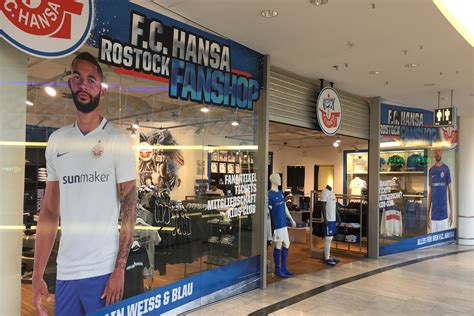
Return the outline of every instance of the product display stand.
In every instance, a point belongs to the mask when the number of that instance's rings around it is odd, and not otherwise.
[[[367,202],[366,196],[362,195],[356,195],[336,194],[336,198],[339,203],[349,205],[354,204],[359,206],[357,207],[338,207],[337,210],[339,217],[345,213],[358,216],[358,223],[347,223],[342,221],[338,221],[337,226],[337,233],[334,239],[336,250],[340,250],[347,254],[354,255],[355,252],[357,256],[363,257],[367,254],[362,251],[363,244],[367,244],[363,239],[363,231],[365,223],[363,221],[363,207]],[[311,256],[315,258],[321,258],[322,252],[323,250],[315,247],[314,242],[313,232],[313,224],[323,225],[324,221],[323,217],[314,217],[315,208],[320,198],[320,192],[312,191],[311,195],[310,230],[311,234],[310,249]],[[358,251],[353,249],[350,245],[358,244]],[[347,236],[351,236],[352,238],[347,239]]]

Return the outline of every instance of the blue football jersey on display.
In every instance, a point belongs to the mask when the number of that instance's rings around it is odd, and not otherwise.
[[[451,182],[451,177],[449,168],[444,164],[441,166],[432,166],[429,171],[429,183],[431,190],[431,198],[432,202],[431,211],[431,216],[432,220],[443,220],[448,218],[447,191],[448,186]]]
[[[268,204],[271,208],[271,213],[274,223],[276,229],[287,227],[286,216],[285,203],[284,194],[280,191],[268,191]]]

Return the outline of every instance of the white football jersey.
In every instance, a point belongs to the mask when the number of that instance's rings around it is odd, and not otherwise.
[[[104,118],[98,127],[85,135],[81,132],[76,123],[62,128],[56,131],[50,136],[46,151],[48,181],[59,181],[60,193],[60,214],[61,236],[57,262],[57,280],[71,280],[87,278],[111,273],[114,269],[118,248],[118,236],[119,200],[117,184],[136,179],[136,161],[131,145],[127,138],[118,128],[114,127]]]
[[[331,191],[326,188],[324,188],[321,193],[321,200],[322,202],[326,202],[326,213],[327,221],[336,221],[336,201],[337,203],[336,197],[333,191]]]

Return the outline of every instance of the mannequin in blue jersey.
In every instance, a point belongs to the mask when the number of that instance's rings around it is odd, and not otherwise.
[[[284,194],[277,187],[281,185],[281,179],[279,173],[273,173],[269,179],[271,183],[271,188],[268,194],[268,203],[275,227],[273,236],[274,246],[273,256],[275,264],[275,274],[281,278],[286,278],[294,274],[287,269],[288,250],[289,250],[290,243],[287,226],[287,219],[290,220],[292,226],[296,228],[296,224],[291,216],[285,202]]]

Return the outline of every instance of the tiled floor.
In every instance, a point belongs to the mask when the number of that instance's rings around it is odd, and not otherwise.
[[[393,269],[342,285],[303,300],[275,312],[271,315],[431,315],[474,315],[474,252],[466,252],[424,261]],[[337,280],[416,259],[463,250],[474,250],[474,247],[466,247],[454,245],[450,245],[383,257],[377,260],[365,259],[341,265],[335,268],[321,270],[298,276],[268,285],[267,290],[256,290],[213,304],[192,312],[187,315],[245,315],[299,294]]]

